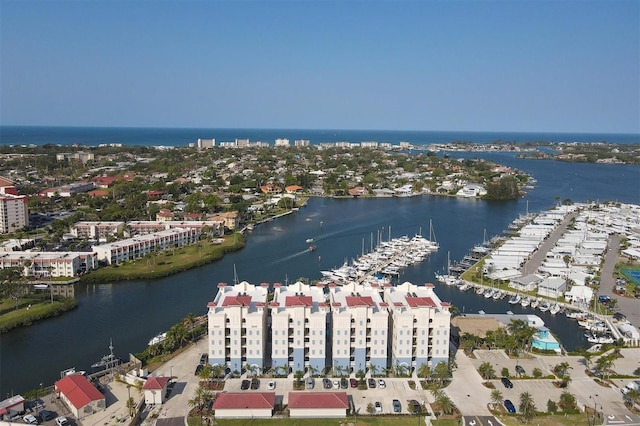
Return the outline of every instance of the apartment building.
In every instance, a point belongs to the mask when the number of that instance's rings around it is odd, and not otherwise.
[[[297,281],[294,285],[284,286],[279,283],[274,284],[275,289],[273,300],[269,305],[271,326],[271,366],[279,372],[291,372],[300,371],[321,372],[327,365],[327,352],[328,344],[327,335],[329,315],[330,310],[324,292],[324,285],[311,286]]]
[[[389,328],[388,304],[382,300],[377,285],[365,286],[353,283],[343,286],[329,284],[329,294],[331,306],[332,332],[332,367],[338,372],[349,373],[369,370],[380,372],[387,367]]]
[[[0,233],[10,233],[25,227],[29,225],[28,200],[27,196],[18,195],[17,190],[12,181],[4,178],[0,177]]]
[[[13,252],[0,253],[0,269],[13,267],[21,269],[23,276],[39,278],[60,277],[73,277],[97,268],[98,262],[96,253],[90,252],[34,252],[19,251]]]
[[[391,366],[395,368],[403,368],[408,373],[424,364],[434,368],[440,361],[448,363],[449,354],[450,322],[451,316],[449,302],[442,302],[435,293],[433,284],[428,283],[423,286],[419,286],[406,282],[395,287],[389,285],[384,288],[384,299],[388,304],[391,317],[391,334],[390,338],[391,356]]]
[[[266,341],[268,337],[266,330],[268,284],[254,285],[244,281],[238,284],[231,286],[224,283],[218,283],[218,292],[214,300],[208,303],[208,351],[210,364],[228,367],[231,371],[240,372],[248,365],[253,371],[260,372],[264,367]]]
[[[74,235],[77,238],[94,239],[100,241],[106,241],[109,236],[113,237],[124,232],[125,227],[125,223],[121,221],[110,221],[106,222],[88,221],[82,221],[76,223],[70,227],[70,233]]]
[[[199,231],[195,229],[172,228],[162,231],[105,244],[92,246],[92,250],[97,254],[99,260],[108,264],[117,264],[126,261],[143,257],[153,252],[162,251],[171,248],[179,247],[197,242],[199,238]]]

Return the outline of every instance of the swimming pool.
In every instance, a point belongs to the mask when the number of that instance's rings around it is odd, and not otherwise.
[[[623,268],[619,270],[629,281],[635,285],[635,286],[640,287],[640,270],[638,269],[627,269]]]

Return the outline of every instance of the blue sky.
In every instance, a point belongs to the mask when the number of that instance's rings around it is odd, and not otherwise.
[[[354,1],[179,1],[36,1],[0,0],[0,124],[35,125],[273,128],[587,132],[640,133],[640,1]]]

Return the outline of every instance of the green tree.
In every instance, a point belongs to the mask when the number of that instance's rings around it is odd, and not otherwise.
[[[539,367],[538,369],[537,367],[533,369],[532,372],[533,377],[537,379],[541,377],[542,377],[542,372]]]
[[[438,363],[437,363],[434,369],[433,374],[435,378],[439,381],[440,385],[442,385],[447,378],[451,377],[451,372],[449,366],[446,362],[442,361]]]
[[[502,404],[503,399],[503,395],[501,391],[498,389],[493,389],[491,393],[491,402],[494,406],[495,407],[497,405]]]
[[[558,405],[563,411],[570,411],[575,409],[576,405],[576,399],[574,395],[567,391],[563,391],[560,397],[560,399]]]
[[[536,415],[536,408],[535,403],[532,397],[528,392],[525,392],[520,395],[520,399],[519,410],[520,416],[524,422],[529,423],[532,418]]]
[[[501,370],[501,376],[509,378],[510,377],[510,373],[508,368],[507,367],[503,367]]]
[[[555,414],[558,410],[558,406],[554,400],[549,399],[547,403],[547,411],[550,413]]]
[[[436,402],[440,407],[442,411],[446,414],[452,414],[453,410],[453,403],[451,399],[448,395],[443,392],[441,392],[436,400]]]
[[[18,309],[20,297],[24,295],[26,291],[26,281],[22,275],[20,268],[16,267],[10,267],[8,268],[0,269],[0,293],[3,297],[7,297],[13,299],[15,303],[15,309]]]
[[[478,368],[478,370],[483,379],[488,380],[492,379],[496,377],[494,368],[493,367],[489,362],[483,362]]]

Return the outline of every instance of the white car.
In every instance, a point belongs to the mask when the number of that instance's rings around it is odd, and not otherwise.
[[[70,424],[69,420],[65,417],[64,416],[60,416],[55,419],[56,426],[69,426]]]
[[[378,401],[376,401],[374,405],[375,412],[377,413],[381,413],[382,411],[382,407],[380,402]]]
[[[23,421],[27,424],[37,425],[38,423],[38,421],[36,417],[30,414],[28,414],[23,417]]]
[[[340,381],[338,380],[334,380],[332,384],[333,385],[333,389],[339,389],[340,387]]]
[[[267,387],[268,390],[274,390],[276,386],[276,382],[273,380],[272,380],[268,382]]]
[[[381,379],[379,379],[378,382],[378,386],[380,389],[384,389],[386,388],[386,384],[385,380]]]

